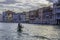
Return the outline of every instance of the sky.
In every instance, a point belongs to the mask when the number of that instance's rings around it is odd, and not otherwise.
[[[35,10],[42,7],[51,5],[58,0],[0,0],[0,12],[7,10],[12,10],[16,12],[26,12],[31,10]]]

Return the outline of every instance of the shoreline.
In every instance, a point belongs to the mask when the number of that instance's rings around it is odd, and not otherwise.
[[[30,24],[41,25],[60,25],[60,24],[50,24],[38,23],[33,23],[21,22],[22,23]],[[6,22],[0,21],[0,23],[19,23],[17,22]]]

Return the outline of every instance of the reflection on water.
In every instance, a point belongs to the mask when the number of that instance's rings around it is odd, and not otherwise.
[[[18,31],[18,24],[16,23],[0,23],[0,40],[60,40],[60,26],[54,25],[41,25],[29,24],[22,24],[23,28],[22,29]]]

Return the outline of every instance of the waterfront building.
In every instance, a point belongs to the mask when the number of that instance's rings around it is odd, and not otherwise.
[[[3,21],[6,22],[25,22],[26,20],[26,15],[23,13],[16,13],[9,10],[4,12],[3,13]]]
[[[29,23],[29,10],[28,12],[24,12],[26,17],[26,23]]]
[[[55,16],[53,12],[53,7],[52,9],[49,5],[49,7],[45,7],[35,10],[29,12],[29,21],[30,23],[34,23],[45,24],[55,24],[55,19],[54,18]]]
[[[53,6],[53,11],[55,15],[55,18],[56,24],[60,24],[60,0],[57,1],[59,2],[54,3]]]
[[[1,13],[0,15],[0,22],[4,21],[3,20],[3,17]]]
[[[53,8],[49,7],[43,7],[45,8],[36,9],[38,10],[29,11],[28,15],[29,13],[29,23],[33,23],[42,24],[54,24],[55,21],[54,20]]]
[[[42,23],[49,24],[55,24],[55,21],[53,11],[53,7],[52,9],[49,5],[49,7],[44,7],[43,10],[42,21]]]
[[[38,10],[38,14],[39,22],[41,25],[43,21],[42,16],[43,18],[43,8],[39,8]]]
[[[35,23],[36,23],[40,24],[41,22],[41,16],[40,12],[41,14],[41,9],[37,9],[36,11],[35,9]]]
[[[26,17],[25,13],[13,13],[13,22],[26,22]]]
[[[19,22],[19,14],[18,13],[14,13],[13,16],[13,22]]]
[[[53,6],[53,8],[49,6],[50,7],[45,7],[37,9],[38,10],[33,10],[28,12],[16,13],[8,10],[8,11],[3,12],[3,21],[8,22],[21,22],[34,23],[47,24],[60,24],[60,3],[58,2],[59,3],[54,3]]]
[[[13,20],[13,14],[14,12],[8,10],[8,11],[3,12],[3,21],[8,22],[12,22]]]
[[[26,23],[26,14],[22,13],[20,13],[19,16],[19,21],[24,23],[25,21]]]
[[[35,22],[36,18],[36,11],[34,9],[33,11],[29,11],[29,23],[35,23],[36,21]]]

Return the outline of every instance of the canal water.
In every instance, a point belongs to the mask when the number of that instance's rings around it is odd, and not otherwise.
[[[60,40],[60,26],[54,25],[43,25],[31,24],[25,24],[21,23],[23,27],[20,31],[16,31],[18,30],[18,24],[16,23],[0,23],[0,40]]]

